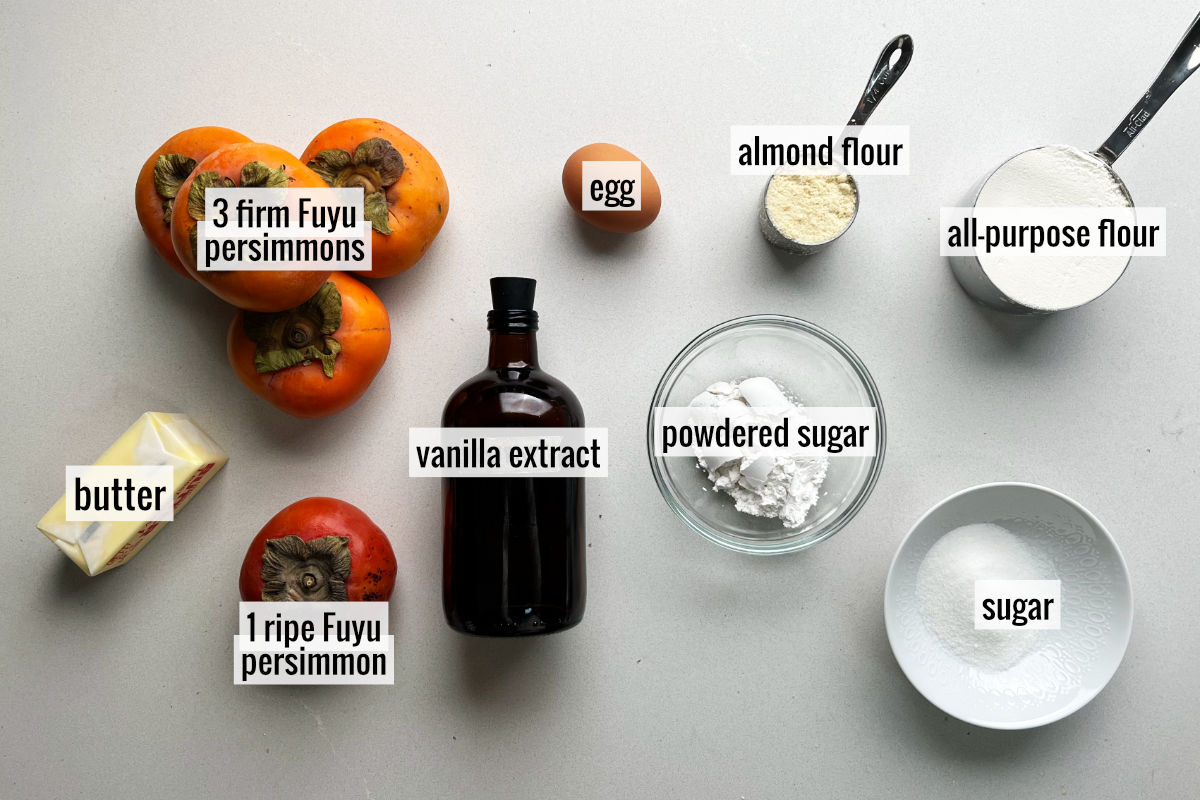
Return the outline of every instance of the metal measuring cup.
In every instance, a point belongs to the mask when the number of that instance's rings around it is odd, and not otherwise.
[[[1200,13],[1189,27],[1149,89],[1098,150],[1083,154],[1091,158],[1105,170],[1124,195],[1130,208],[1134,207],[1133,199],[1125,184],[1112,167],[1115,162],[1184,80],[1200,67]],[[958,282],[969,295],[982,304],[997,310],[1017,315],[1042,315],[1085,304],[1099,297],[1103,292],[1077,305],[1060,308],[1037,308],[1018,302],[999,289],[976,255],[949,256],[950,266]],[[975,208],[985,184],[1007,163],[1027,151],[1012,156],[990,172],[972,188],[966,205]],[[1125,265],[1106,291],[1123,275],[1133,254],[1126,258]]]
[[[913,49],[913,39],[907,35],[899,35],[889,42],[881,52],[857,106],[846,127],[864,125],[882,100],[903,73],[911,60]],[[773,181],[786,176],[782,173],[776,173],[767,182],[759,208],[759,224],[764,237],[769,243],[786,251],[801,255],[810,255],[826,247],[848,231],[856,218],[861,203],[858,186],[852,175],[845,172],[854,191],[855,207],[853,215],[841,232],[824,242],[802,242],[789,238],[778,229],[770,217],[767,206],[767,194]]]

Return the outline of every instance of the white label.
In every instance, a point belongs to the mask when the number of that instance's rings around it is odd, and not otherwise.
[[[586,211],[620,211],[641,210],[641,161],[583,161],[581,173],[582,177],[582,201],[581,210]]]
[[[65,520],[72,522],[147,521],[174,521],[174,467],[169,465],[144,466],[140,465],[116,466],[74,465],[65,467]]]
[[[869,126],[788,126],[756,125],[752,126],[731,126],[730,141],[730,170],[733,175],[818,174],[845,169],[856,175],[876,174],[907,175],[910,171],[908,126],[873,125]]]
[[[975,584],[974,625],[975,630],[1032,630],[1061,629],[1061,580],[976,580]]]
[[[371,223],[364,218],[364,192],[362,188],[233,188],[211,187],[205,190],[205,219],[197,223],[197,268],[202,271],[264,271],[279,270],[302,271],[361,271],[371,269]]]
[[[394,684],[394,636],[388,633],[388,602],[240,602],[239,607],[239,632],[234,637],[234,685],[308,684]]]
[[[862,457],[875,455],[877,443],[877,415],[875,407],[804,407],[787,410],[754,408],[735,403],[717,407],[660,407],[654,409],[654,454],[659,457],[717,457],[726,459],[760,456],[815,456]]]
[[[989,254],[1032,255],[1055,257],[1089,255],[1139,255],[1166,256],[1165,227],[1166,209],[1161,207],[1121,207],[942,207],[940,217],[940,255],[946,256]]]
[[[409,477],[608,477],[608,428],[503,428],[409,428]]]

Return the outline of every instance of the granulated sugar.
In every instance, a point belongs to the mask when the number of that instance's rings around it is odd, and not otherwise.
[[[1051,564],[1014,534],[996,524],[973,524],[957,528],[944,535],[932,546],[919,567],[917,578],[917,592],[921,613],[929,627],[947,649],[967,662],[984,670],[1003,671],[1016,664],[1040,646],[1042,631],[1015,631],[975,630],[974,625],[974,588],[976,580],[1053,579],[1057,577]]]

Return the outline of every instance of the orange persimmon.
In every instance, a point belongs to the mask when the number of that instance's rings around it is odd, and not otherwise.
[[[449,195],[444,175],[436,160],[422,145],[399,128],[378,119],[358,118],[335,123],[317,135],[302,153],[300,160],[322,177],[329,186],[337,188],[363,187],[365,215],[372,226],[372,270],[357,274],[375,278],[395,275],[414,265],[424,254],[440,230],[448,213]]]
[[[187,278],[192,279],[176,255],[170,232],[173,206],[178,190],[200,160],[225,145],[252,141],[241,133],[224,127],[205,126],[187,129],[169,138],[146,160],[138,176],[135,188],[135,207],[140,224],[147,238],[158,253],[174,271]]]
[[[241,309],[263,312],[279,312],[299,306],[313,296],[329,277],[328,271],[274,270],[197,271],[196,224],[204,215],[204,191],[209,186],[236,187],[326,187],[321,178],[286,151],[273,145],[252,142],[228,145],[205,157],[179,189],[179,199],[174,208],[171,231],[175,251],[188,273],[216,295]]]
[[[368,286],[344,273],[335,272],[312,298],[299,307],[278,313],[237,312],[227,334],[228,357],[239,379],[251,390],[285,412],[300,417],[322,417],[338,413],[358,401],[385,362],[390,346],[390,324],[386,307]]]
[[[326,497],[311,497],[291,504],[272,517],[253,539],[245,555],[239,578],[240,595],[244,601],[387,601],[393,593],[397,570],[395,555],[387,535],[359,508],[342,500]]]

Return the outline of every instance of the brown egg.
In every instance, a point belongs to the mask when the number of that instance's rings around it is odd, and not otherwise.
[[[588,188],[583,186],[583,161],[640,161],[637,156],[616,145],[604,143],[593,143],[578,149],[567,160],[562,173],[563,190],[572,209],[585,221],[603,230],[616,233],[630,233],[644,229],[654,221],[661,207],[661,193],[655,177],[643,161],[640,169],[641,201],[639,210],[623,209],[616,205],[624,194],[620,181],[596,183],[590,180]],[[595,202],[613,203],[615,207],[599,210],[582,210],[585,187]]]

